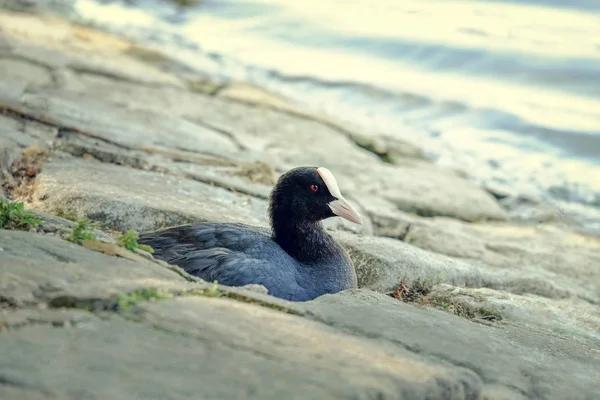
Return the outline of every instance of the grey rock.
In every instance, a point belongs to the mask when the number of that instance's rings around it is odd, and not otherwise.
[[[75,211],[77,218],[92,217],[112,229],[146,230],[193,221],[235,221],[265,226],[267,194],[278,175],[294,165],[325,165],[334,172],[345,195],[361,210],[367,223],[361,228],[332,219],[325,224],[349,251],[355,263],[362,289],[325,296],[308,303],[291,303],[266,295],[263,287],[228,288],[196,281],[176,267],[132,253],[125,259],[94,252],[60,239],[60,233],[73,223],[46,214],[38,233],[0,231],[0,326],[1,330],[0,397],[8,399],[67,398],[385,398],[590,399],[596,396],[600,370],[599,241],[552,226],[531,227],[480,222],[484,220],[548,220],[544,213],[529,213],[527,204],[504,202],[507,212],[493,196],[455,172],[446,171],[422,159],[419,149],[398,140],[344,126],[330,118],[300,110],[282,98],[248,85],[206,82],[205,76],[188,70],[176,77],[174,61],[122,39],[59,20],[2,12],[0,18],[3,33],[0,43],[0,106],[8,112],[0,117],[0,146],[5,160],[15,159],[23,149],[33,145],[54,150],[26,196],[28,207],[51,213]],[[142,289],[177,290],[206,289],[225,298],[190,297],[138,303],[132,312],[115,313],[115,296]],[[403,280],[440,281],[423,302],[450,312],[403,302],[367,289],[389,293]],[[59,306],[91,308],[99,314]],[[465,223],[435,216],[446,216],[475,223]]]
[[[32,206],[40,210],[52,213],[73,211],[79,216],[101,221],[104,226],[123,231],[129,229],[144,231],[195,221],[219,221],[242,222],[258,225],[266,224],[266,205],[264,200],[234,193],[227,190],[184,178],[97,162],[93,160],[55,156],[45,164],[43,171],[38,175],[34,189]]]
[[[14,89],[0,96],[0,104],[37,119],[66,128],[76,130],[97,138],[129,148],[138,149],[154,145],[183,149],[211,154],[230,154],[238,150],[238,146],[230,139],[215,131],[180,118],[167,115],[159,115],[146,111],[135,111],[109,105],[104,102],[87,98],[79,98],[58,92],[26,91],[19,92]]]
[[[265,109],[205,99],[200,99],[203,106],[197,108],[194,115],[198,118],[221,130],[230,132],[235,136],[241,131],[245,137],[252,135],[265,144],[265,160],[283,170],[298,165],[325,165],[330,168],[349,197],[366,194],[382,197],[400,209],[426,215],[448,215],[467,220],[490,219],[504,219],[508,216],[491,195],[466,180],[423,161],[411,160],[401,165],[384,164],[373,154],[356,146],[353,141],[326,125]],[[310,152],[304,151],[310,147]]]
[[[572,299],[551,299],[534,295],[520,295],[504,291],[500,291],[488,288],[476,288],[458,287],[442,284],[433,288],[427,299],[434,304],[443,305],[451,312],[461,315],[470,314],[480,318],[496,319],[501,318],[522,324],[534,324],[536,328],[559,336],[576,338],[583,337],[593,341],[600,342],[600,310],[597,306],[582,300]]]
[[[600,239],[582,235],[550,225],[522,226],[511,224],[466,224],[459,221],[439,218],[412,224],[405,238],[406,242],[427,250],[446,255],[469,262],[483,270],[492,271],[499,276],[504,276],[504,282],[493,287],[509,290],[514,293],[531,293],[556,298],[575,296],[595,304],[600,304]]]
[[[4,250],[0,262],[0,298],[12,305],[20,307],[59,297],[89,299],[101,299],[108,298],[116,294],[149,287],[183,287],[187,281],[177,274],[153,262],[139,263],[94,252],[59,238],[25,232],[0,230],[0,241]]]
[[[600,340],[574,334],[566,335],[548,331],[534,321],[511,321],[511,323],[488,326],[477,324],[441,311],[409,305],[378,293],[355,290],[335,295],[325,295],[306,304],[307,311],[312,317],[340,330],[390,343],[434,360],[475,371],[484,383],[481,398],[540,399],[591,399],[596,396],[600,374]]]
[[[157,66],[130,56],[126,53],[136,46],[126,40],[81,26],[72,25],[58,18],[41,18],[25,14],[3,12],[0,16],[0,24],[3,28],[3,38],[9,49],[12,58],[29,60],[37,64],[53,68],[62,68],[67,67],[81,73],[101,75],[114,79],[141,83],[148,85],[164,85],[176,87],[186,86],[180,79],[172,74],[164,72]]]
[[[99,397],[108,396],[112,399],[227,399],[246,398],[269,399],[294,398],[378,398],[385,399],[440,398],[475,399],[479,393],[482,384],[475,374],[463,368],[434,365],[404,350],[338,333],[323,325],[259,307],[226,300],[199,298],[187,298],[147,304],[143,323],[135,323],[115,317],[97,321],[89,327],[58,330],[46,327],[26,327],[3,335],[3,381],[12,386],[56,396]],[[36,354],[39,359],[48,360],[49,368],[40,369],[38,361],[26,354]],[[255,324],[256,316],[264,322],[259,325]]]
[[[50,147],[57,135],[59,129],[34,121],[30,121],[4,115],[0,115],[0,148],[6,153],[5,156],[11,156],[3,160],[5,168],[26,148],[32,146],[38,146],[41,150]]]
[[[96,319],[92,314],[83,310],[61,309],[48,309],[44,303],[43,307],[29,308],[9,311],[3,310],[0,313],[0,330],[9,329],[17,329],[24,326],[36,324],[45,325],[51,325],[57,327],[65,327],[82,326]]]
[[[397,240],[353,235],[337,231],[333,236],[340,241],[348,251],[354,263],[360,288],[367,288],[381,292],[388,292],[396,289],[401,280],[413,281],[427,279],[435,283],[439,280],[453,285],[472,286],[478,287],[484,284],[486,277],[479,269],[472,265],[421,249]]]
[[[484,219],[507,219],[507,214],[490,194],[458,175],[412,157],[396,161],[399,165],[392,165],[381,162],[377,156],[371,152],[360,148],[349,137],[321,121],[308,119],[267,108],[243,104],[224,98],[218,98],[168,87],[156,88],[120,82],[101,77],[79,77],[73,95],[89,94],[115,104],[124,105],[131,110],[143,110],[161,114],[178,115],[202,125],[227,134],[240,146],[281,171],[300,165],[325,165],[332,170],[349,198],[367,194],[384,198],[392,207],[428,216],[435,215],[448,215],[470,221]],[[147,99],[140,103],[139,98]],[[362,168],[368,164],[369,169]]]
[[[160,157],[151,158],[125,149],[116,151],[114,146],[103,143],[93,143],[93,139],[82,141],[85,135],[74,135],[80,139],[67,139],[68,143],[60,142],[57,148],[69,151],[76,155],[92,155],[104,161],[146,169],[157,169],[168,173],[160,173],[133,169],[90,160],[57,155],[46,163],[42,172],[37,177],[32,206],[50,213],[66,214],[73,211],[78,218],[88,217],[100,221],[107,227],[120,230],[133,229],[143,231],[195,221],[243,222],[255,225],[268,226],[266,197],[270,193],[271,185],[252,182],[244,177],[252,163],[230,163],[226,166],[179,163]],[[367,217],[363,225],[348,224],[336,217],[325,222],[325,226],[330,229],[340,229],[368,234],[372,231]]]
[[[19,60],[4,59],[0,59],[0,76],[5,80],[9,81],[26,82],[33,87],[45,86],[52,83],[52,76],[48,70],[48,69],[31,63]]]

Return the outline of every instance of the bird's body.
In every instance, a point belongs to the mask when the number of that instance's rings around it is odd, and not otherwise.
[[[282,176],[273,191],[270,206],[272,230],[243,224],[225,223],[197,223],[173,227],[140,235],[140,242],[153,247],[155,257],[179,266],[189,273],[208,281],[215,281],[230,286],[241,286],[249,284],[260,284],[265,286],[271,295],[293,301],[306,301],[327,293],[334,293],[357,286],[356,276],[352,262],[344,250],[323,228],[321,220],[337,214],[360,224],[360,216],[343,198],[331,173],[325,169],[304,167],[293,170]],[[308,192],[304,190],[305,185],[309,188]]]

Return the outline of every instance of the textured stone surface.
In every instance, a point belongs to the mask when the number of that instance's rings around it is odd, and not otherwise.
[[[508,276],[521,276],[521,285],[507,283],[505,287],[515,293],[523,292],[535,293],[553,297],[563,297],[576,296],[596,304],[600,304],[600,239],[566,231],[555,226],[543,225],[533,227],[510,224],[467,224],[447,219],[435,219],[412,225],[404,240],[418,247],[464,260],[485,269],[504,273]]]
[[[3,382],[26,391],[61,397],[128,399],[135,398],[158,399],[216,399],[252,398],[269,399],[294,398],[368,398],[407,399],[431,396],[435,398],[476,398],[481,383],[475,374],[465,369],[431,365],[423,360],[416,359],[402,351],[365,343],[309,321],[298,321],[250,306],[249,314],[216,300],[217,305],[201,298],[167,304],[157,303],[156,317],[164,317],[156,327],[115,318],[95,321],[84,328],[60,330],[50,327],[27,327],[3,336]],[[267,324],[279,323],[283,329],[269,331],[256,325],[250,316],[257,313],[265,318]],[[39,369],[39,363],[23,354],[33,354],[47,361],[50,368]],[[189,317],[196,317],[197,326],[168,326],[185,321]],[[236,333],[232,335],[232,327],[218,322],[222,316],[234,323]],[[273,339],[282,341],[278,347],[271,344]],[[168,306],[175,314],[163,314]],[[290,328],[297,328],[292,336]]]
[[[105,298],[114,293],[125,292],[147,287],[158,286],[167,288],[185,284],[187,281],[177,274],[153,262],[139,263],[90,251],[56,237],[20,232],[0,230],[1,255],[0,284],[1,298],[13,306],[29,305],[45,299],[61,296],[74,296],[84,298]]]
[[[86,311],[42,308],[5,309],[0,312],[2,359],[0,366],[5,399],[17,399],[19,395],[35,396],[39,391],[47,396],[101,397],[107,395],[107,381],[111,398],[237,398],[243,394],[252,398],[280,398],[286,396],[402,399],[431,397],[435,399],[509,398],[592,399],[600,372],[599,336],[570,329],[563,333],[552,325],[540,325],[537,319],[511,319],[506,323],[483,325],[437,310],[402,303],[387,296],[364,290],[354,290],[327,296],[305,303],[291,303],[260,294],[246,296],[261,298],[263,306],[224,298],[193,296],[153,301],[137,300],[136,312],[96,316]],[[4,301],[31,307],[66,295],[82,301],[110,298],[113,292],[123,293],[142,288],[191,288],[195,285],[157,264],[131,262],[99,254],[57,239],[29,233],[0,231],[4,252],[0,294]],[[45,360],[53,368],[41,367],[39,360]],[[40,260],[34,270],[30,259]],[[19,252],[15,251],[14,241],[20,244]]]
[[[73,211],[80,217],[87,217],[103,222],[106,226],[121,230],[133,229],[143,231],[200,220],[234,221],[258,224],[266,224],[266,205],[264,200],[254,198],[185,178],[153,172],[138,170],[100,162],[99,161],[68,157],[55,157],[47,162],[42,173],[38,176],[33,193],[35,207],[48,212]]]
[[[157,52],[89,28],[72,26],[56,18],[0,12],[0,184],[15,178],[0,194],[25,201],[28,208],[47,213],[91,218],[103,224],[102,241],[114,242],[115,230],[144,230],[196,220],[235,221],[266,226],[267,195],[278,176],[290,167],[303,164],[324,165],[333,170],[343,192],[366,218],[361,227],[334,218],[325,223],[352,255],[362,289],[323,297],[307,303],[291,303],[265,295],[262,287],[216,289],[176,298],[137,297],[132,291],[165,291],[213,288],[212,284],[198,282],[178,270],[120,249],[122,258],[95,252],[60,239],[60,229],[72,229],[72,223],[46,214],[39,233],[0,231],[0,398],[10,400],[53,398],[196,398],[503,399],[591,399],[597,397],[600,366],[600,242],[556,225],[522,226],[519,220],[552,219],[525,215],[520,205],[508,207],[517,220],[497,222],[510,217],[492,195],[453,172],[444,170],[424,160],[420,150],[297,108],[282,98],[250,85],[208,81]],[[397,289],[399,282],[440,282],[416,304],[407,304],[383,294]],[[9,166],[28,147],[50,152],[41,169],[29,168],[25,178],[11,175]],[[130,309],[118,306],[116,296],[134,299]]]
[[[379,340],[388,341],[428,357],[476,371],[485,384],[482,396],[488,395],[491,399],[493,393],[505,393],[500,398],[590,399],[596,396],[600,371],[600,339],[577,335],[571,336],[548,331],[533,321],[517,321],[491,326],[476,324],[437,310],[419,308],[401,303],[380,294],[357,291],[349,295],[323,296],[308,306],[313,316],[337,328]],[[373,312],[374,305],[378,312]]]

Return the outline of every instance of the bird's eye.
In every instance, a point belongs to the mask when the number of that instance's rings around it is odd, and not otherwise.
[[[313,184],[313,185],[310,186],[310,188],[313,192],[317,192],[319,189],[319,187],[318,186]]]

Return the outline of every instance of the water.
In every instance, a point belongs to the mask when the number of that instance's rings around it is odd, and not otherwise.
[[[600,0],[553,1],[549,0],[506,1],[394,0],[320,0],[204,1],[201,7],[180,9],[158,0],[137,0],[137,7],[109,1],[76,0],[77,13],[101,26],[138,39],[160,44],[182,60],[218,78],[249,80],[285,95],[314,110],[327,112],[370,130],[397,137],[423,147],[435,163],[465,171],[471,179],[497,193],[526,196],[552,204],[568,221],[600,234]]]

